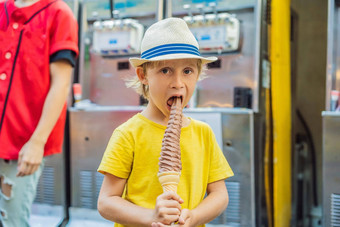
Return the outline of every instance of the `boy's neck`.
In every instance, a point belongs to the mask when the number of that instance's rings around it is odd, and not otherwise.
[[[15,3],[16,6],[20,8],[22,7],[26,7],[32,5],[37,2],[41,0],[16,0]]]
[[[147,106],[144,110],[143,110],[141,114],[145,117],[154,122],[161,125],[166,126],[167,124],[167,120],[163,114],[157,112],[152,110],[153,108],[150,104],[149,102]]]

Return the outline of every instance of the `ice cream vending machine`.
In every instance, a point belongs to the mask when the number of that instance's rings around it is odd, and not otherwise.
[[[144,102],[137,93],[125,86],[125,79],[135,74],[134,70],[130,65],[128,59],[133,56],[138,56],[140,52],[140,44],[146,28],[157,20],[158,14],[158,8],[164,5],[155,4],[155,1],[124,0],[106,1],[93,1],[83,1],[83,17],[81,21],[82,31],[80,39],[82,51],[80,57],[79,82],[82,88],[82,100],[69,109],[70,117],[70,134],[71,202],[69,210],[70,217],[69,226],[75,226],[79,224],[92,226],[97,225],[109,226],[113,225],[100,216],[97,210],[97,200],[103,177],[97,170],[109,139],[114,129],[137,113],[143,111],[140,104]]]
[[[186,22],[199,43],[201,55],[218,57],[218,61],[208,64],[207,78],[198,82],[194,95],[190,103],[190,108],[185,110],[186,114],[200,120],[207,122],[212,128],[223,152],[236,175],[226,180],[230,201],[227,209],[217,218],[210,223],[214,225],[231,226],[260,226],[262,222],[261,217],[261,186],[262,182],[261,169],[261,136],[259,112],[260,74],[260,51],[262,2],[249,0],[239,1],[201,1],[177,0],[168,2],[168,8],[173,17],[182,17]]]
[[[93,27],[92,45],[90,53],[91,63],[90,86],[90,98],[92,102],[101,105],[139,105],[139,97],[132,89],[125,89],[124,79],[134,74],[134,70],[130,66],[128,60],[128,56],[137,55],[140,51],[140,45],[144,32],[144,26],[136,20],[128,18],[130,19],[97,20],[93,23]],[[124,92],[124,98],[111,98],[114,97],[119,97]]]

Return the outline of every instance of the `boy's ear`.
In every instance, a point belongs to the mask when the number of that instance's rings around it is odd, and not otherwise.
[[[142,84],[147,85],[148,83],[146,76],[144,73],[143,67],[137,67],[136,70],[136,74],[138,77]]]

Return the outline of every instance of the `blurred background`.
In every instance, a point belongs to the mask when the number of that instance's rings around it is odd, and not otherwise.
[[[74,70],[72,96],[70,96],[63,154],[47,158],[44,172],[39,182],[37,196],[32,209],[31,226],[113,226],[98,214],[96,207],[103,176],[96,172],[110,136],[116,127],[143,109],[147,102],[124,84],[124,79],[135,74],[127,59],[140,54],[140,43],[146,29],[156,21],[170,17],[179,17],[184,19],[199,42],[201,55],[217,56],[219,60],[208,65],[207,78],[199,82],[193,97],[184,111],[186,115],[206,122],[213,128],[218,142],[236,175],[225,181],[229,192],[230,201],[227,210],[206,226],[314,226],[340,226],[340,116],[340,0],[334,0],[111,0],[66,0],[79,22],[79,41],[80,55]]]

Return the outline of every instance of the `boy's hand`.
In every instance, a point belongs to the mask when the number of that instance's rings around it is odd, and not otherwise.
[[[172,223],[168,225],[158,222],[156,223],[152,223],[152,227],[165,227],[169,226],[178,227],[191,227],[191,223],[192,213],[189,209],[183,209],[181,212],[180,217],[178,219],[178,223],[174,224],[172,224]]]
[[[178,225],[178,226],[185,227],[189,227],[191,226],[192,214],[191,210],[187,209],[183,209],[179,218],[180,221],[181,219],[181,223],[179,220]]]
[[[152,223],[152,227],[165,227],[169,226],[178,227],[191,227],[191,221],[192,215],[191,211],[187,209],[183,209],[181,212],[179,219],[178,217],[178,222],[176,224],[172,224],[172,223],[168,225],[158,222],[156,223]]]
[[[153,220],[155,220],[152,224],[152,226],[165,226],[180,220],[181,208],[180,204],[184,202],[183,201],[179,196],[179,195],[173,192],[166,192],[157,197],[155,209],[154,208]],[[161,225],[158,224],[163,224]]]

